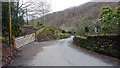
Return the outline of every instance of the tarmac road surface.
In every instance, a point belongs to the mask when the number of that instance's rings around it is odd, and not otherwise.
[[[33,42],[21,48],[22,52],[21,52],[20,56],[17,57],[14,62],[9,65],[10,66],[117,66],[118,64],[117,62],[109,60],[109,59],[100,58],[99,56],[99,58],[92,54],[91,54],[84,52],[81,50],[75,47],[72,43],[73,36],[71,37],[66,39],[56,40],[49,41],[39,42]]]

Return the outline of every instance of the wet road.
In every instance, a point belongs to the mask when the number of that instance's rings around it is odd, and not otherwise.
[[[91,54],[89,54],[80,50],[77,48],[73,46],[72,41],[73,37],[69,38],[60,40],[49,41],[41,42],[34,42],[25,46],[26,47],[20,48],[23,50],[21,54],[16,58],[14,62],[9,65],[11,66],[116,66],[117,64],[117,62],[108,60],[109,59],[104,59],[99,57],[99,58]]]

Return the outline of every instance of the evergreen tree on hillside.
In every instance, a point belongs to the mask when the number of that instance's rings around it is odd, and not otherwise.
[[[21,32],[20,28],[19,30],[19,25],[25,24],[24,23],[24,21],[23,16],[24,12],[22,8],[19,7],[19,2],[11,2],[10,4],[11,10],[11,14],[12,28],[12,35],[18,36],[22,34],[20,34]],[[2,2],[2,32],[4,37],[7,37],[9,34],[9,13],[8,2]]]

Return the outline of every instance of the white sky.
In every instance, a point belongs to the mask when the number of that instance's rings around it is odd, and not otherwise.
[[[63,10],[67,8],[70,8],[71,7],[80,5],[89,1],[92,1],[90,0],[48,0],[46,1],[50,2],[51,6],[51,10],[53,10],[50,12],[54,12]],[[19,0],[25,2],[30,1],[28,0]]]
[[[51,5],[51,9],[52,11],[50,13],[64,10],[68,8],[80,5],[87,2],[92,1],[90,0],[47,0]],[[22,3],[22,1],[25,2],[30,1],[28,0],[21,0]],[[25,17],[25,19],[26,19],[26,18]],[[30,19],[30,18],[29,17],[29,19]]]
[[[46,0],[48,1],[52,4],[51,5],[52,12],[60,11],[70,7],[77,6],[87,2],[91,0]]]

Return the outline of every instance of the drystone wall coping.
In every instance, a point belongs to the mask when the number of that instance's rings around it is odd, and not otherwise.
[[[35,33],[32,34],[28,35],[26,35],[21,37],[15,38],[16,43],[16,47],[19,48],[25,45],[34,41],[35,41]]]
[[[37,30],[35,33],[23,36],[15,38],[15,44],[16,48],[19,48],[25,45],[37,40],[36,36],[37,37],[36,35],[44,30],[44,28]]]

